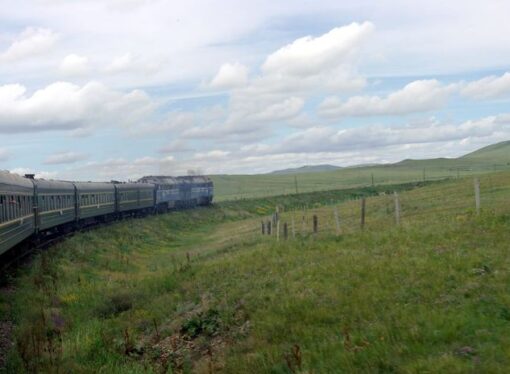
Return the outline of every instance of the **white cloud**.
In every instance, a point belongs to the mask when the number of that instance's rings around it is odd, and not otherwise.
[[[371,33],[374,27],[370,22],[365,22],[361,24],[357,23],[353,23],[347,26],[335,28],[323,35],[315,38],[310,36],[304,37],[296,40],[292,43],[281,48],[267,57],[262,67],[264,73],[270,75],[277,74],[295,76],[300,77],[321,74],[325,71],[330,71],[335,69],[341,64],[353,56],[362,41],[367,35]]]
[[[217,74],[212,80],[209,85],[211,88],[220,89],[229,89],[236,88],[242,86],[246,84],[248,80],[248,68],[240,63],[226,63],[221,66]]]
[[[269,131],[260,131],[269,126],[286,121],[290,122],[300,116],[308,97],[326,92],[350,92],[357,91],[365,85],[365,79],[358,74],[355,68],[358,52],[363,42],[375,27],[369,22],[363,22],[335,28],[321,36],[300,38],[268,55],[261,67],[261,73],[230,92],[230,97],[226,116],[220,124],[197,125],[185,131],[184,135],[189,138],[200,138],[215,137],[244,139],[263,136]],[[221,70],[212,81],[220,77]]]
[[[46,164],[71,164],[75,163],[79,161],[82,161],[88,158],[88,156],[82,153],[72,152],[59,152],[61,153],[56,153],[49,156],[45,159],[43,163]]]
[[[0,86],[0,132],[7,133],[15,133],[31,131],[58,130],[71,130],[115,124],[126,125],[136,123],[154,110],[155,105],[143,91],[136,90],[126,93],[115,91],[98,82],[91,82],[81,86],[65,82],[56,82],[36,91],[30,96],[26,95],[26,88],[18,84]]]
[[[134,55],[130,53],[127,53],[116,57],[111,61],[111,63],[103,70],[107,73],[111,74],[132,73],[141,73],[148,74],[156,72],[160,68],[157,62],[148,63],[143,61],[139,56]]]
[[[41,28],[35,28],[29,27],[22,32],[3,53],[0,54],[0,62],[13,62],[45,53],[52,48],[58,39],[58,35],[49,29]]]
[[[501,76],[488,76],[476,81],[470,82],[464,85],[461,90],[461,95],[478,100],[498,98],[510,95],[510,72],[506,72]]]
[[[88,57],[81,56],[74,54],[70,54],[65,57],[62,61],[59,67],[60,71],[66,75],[81,75],[87,72],[88,68]]]
[[[366,126],[337,130],[330,127],[318,126],[297,132],[289,136],[273,149],[273,152],[282,153],[290,152],[294,153],[321,152],[342,152],[354,150],[364,150],[392,146],[399,146],[412,144],[439,143],[474,138],[485,139],[483,138],[502,139],[510,138],[510,129],[507,121],[498,116],[493,116],[467,122],[459,124],[439,122],[433,119],[425,122],[400,126],[384,126],[380,125]]]
[[[401,89],[390,94],[386,97],[372,96],[356,96],[344,101],[335,96],[326,98],[319,106],[319,114],[328,117],[355,116],[398,115],[419,112],[423,112],[441,108],[447,104],[448,97],[455,89],[454,85],[445,86],[436,80],[418,80],[410,83]]]

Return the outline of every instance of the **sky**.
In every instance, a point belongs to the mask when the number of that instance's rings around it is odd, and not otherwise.
[[[78,180],[134,180],[144,175],[227,174],[251,174],[298,166],[318,164],[350,165],[394,162],[409,158],[456,157],[493,143],[510,139],[510,2],[506,0],[460,0],[418,2],[406,0],[369,1],[319,0],[259,0],[255,1],[211,0],[168,1],[159,0],[0,0],[0,168],[22,174],[32,172],[43,178]]]

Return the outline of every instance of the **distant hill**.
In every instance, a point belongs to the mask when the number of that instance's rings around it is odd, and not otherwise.
[[[274,171],[268,174],[276,174],[278,175],[293,174],[312,173],[332,171],[338,170],[343,168],[333,165],[323,164],[321,165],[307,165],[300,167],[296,168],[292,168]]]
[[[504,141],[499,143],[493,144],[463,156],[459,159],[464,160],[482,161],[491,162],[506,163],[510,162],[510,141]]]

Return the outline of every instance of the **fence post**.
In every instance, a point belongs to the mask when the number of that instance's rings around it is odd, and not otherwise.
[[[305,234],[306,232],[306,227],[305,218],[306,212],[304,207],[303,207],[302,224],[302,234]]]
[[[480,183],[479,178],[475,178],[474,182],[475,196],[476,212],[478,216],[480,213],[481,202],[480,199]]]
[[[267,234],[270,235],[271,235],[271,222],[269,219],[267,222]]]
[[[318,230],[318,219],[317,215],[314,214],[313,217],[313,230],[314,234],[317,234]]]
[[[336,226],[336,235],[338,236],[340,233],[340,225],[339,218],[338,209],[336,206],[334,209],[334,215]]]
[[[363,197],[361,200],[361,229],[363,230],[365,226],[365,222],[366,208],[366,198]]]
[[[261,221],[261,231],[262,235],[265,235],[265,225],[263,221]]]
[[[399,224],[400,226],[400,203],[399,196],[397,192],[398,191],[394,191],[394,195],[395,211],[395,217],[397,227]]]
[[[281,221],[277,220],[276,225],[276,237],[277,241],[279,241],[280,227],[280,222]]]
[[[284,239],[287,240],[288,238],[288,225],[285,221],[283,228]]]

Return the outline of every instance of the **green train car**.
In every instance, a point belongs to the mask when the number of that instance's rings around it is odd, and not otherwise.
[[[139,216],[176,207],[188,207],[211,204],[213,194],[212,182],[206,177],[144,177],[137,183],[120,183],[72,182],[36,179],[31,174],[23,177],[7,172],[0,171],[0,256],[20,243],[33,239],[41,239],[48,235],[68,232],[88,224],[102,222],[127,216]]]
[[[114,185],[110,183],[77,182],[74,185],[76,189],[76,197],[77,201],[76,208],[76,216],[77,220],[83,220],[93,218],[99,216],[112,216],[116,211],[116,190]]]
[[[34,184],[31,180],[9,173],[0,172],[0,254],[5,252],[18,243],[22,242],[33,234],[35,229],[34,200]]]
[[[35,195],[36,203],[34,207],[36,222],[36,232],[44,231],[50,228],[73,222],[76,220],[76,198],[75,187],[73,183],[56,181],[38,180],[33,179],[35,186]]]

